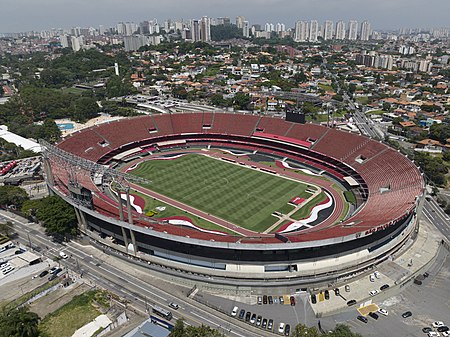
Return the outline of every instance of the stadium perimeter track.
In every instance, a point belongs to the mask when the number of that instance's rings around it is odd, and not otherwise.
[[[52,190],[63,197],[75,207],[81,231],[101,243],[150,263],[155,266],[165,266],[166,271],[185,271],[185,277],[215,276],[212,282],[225,283],[238,280],[241,284],[258,285],[263,280],[281,284],[338,281],[381,262],[400,249],[413,233],[416,222],[416,212],[424,186],[421,174],[415,165],[402,154],[379,142],[360,136],[313,124],[297,124],[268,116],[201,112],[195,113],[150,115],[122,120],[95,126],[73,134],[54,147],[44,143],[44,159],[47,181]],[[104,167],[131,157],[157,151],[206,146],[214,146],[256,151],[287,159],[319,171],[355,192],[360,202],[358,209],[345,220],[315,227],[301,232],[279,235],[272,234],[247,237],[227,235],[221,236],[146,219],[130,209],[119,210],[118,203],[106,194],[100,185],[93,184],[94,173],[103,172],[103,183],[120,175]],[[91,205],[80,201],[87,190],[92,197]]]

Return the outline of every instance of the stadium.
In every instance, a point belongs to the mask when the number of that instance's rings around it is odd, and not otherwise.
[[[50,189],[74,206],[81,231],[90,237],[94,243],[120,254],[127,255],[148,266],[191,279],[207,278],[208,282],[248,285],[290,284],[333,283],[361,273],[397,253],[413,235],[416,225],[417,210],[424,188],[423,178],[415,164],[399,152],[378,141],[362,136],[314,124],[293,123],[280,118],[262,115],[214,112],[191,112],[147,115],[106,123],[76,132],[55,146],[42,142],[46,178]]]

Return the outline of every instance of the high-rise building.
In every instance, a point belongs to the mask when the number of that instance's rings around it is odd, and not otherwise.
[[[281,23],[277,23],[275,27],[275,30],[279,35],[280,33],[285,31],[285,24]]]
[[[297,42],[305,42],[308,40],[309,36],[309,23],[306,21],[297,21],[295,25],[294,40]]]
[[[107,31],[106,27],[103,25],[99,25],[99,33],[100,35],[104,35]]]
[[[342,40],[346,38],[346,31],[345,22],[341,20],[342,21],[338,21],[336,25],[335,39],[338,40]]]
[[[250,37],[250,28],[249,23],[248,21],[244,21],[242,29],[243,35],[243,37],[248,38]]]
[[[73,51],[78,51],[82,48],[84,44],[84,40],[83,36],[77,36],[79,37],[73,36],[71,36],[71,46]]]
[[[270,23],[266,23],[265,26],[264,31],[269,32],[273,32],[275,29],[274,24]]]
[[[245,17],[243,16],[237,16],[236,19],[236,24],[237,28],[242,29],[244,25],[245,19]]]
[[[360,40],[364,41],[368,41],[370,37],[371,33],[371,26],[369,22],[367,21],[363,21],[361,24]]]
[[[191,39],[193,42],[200,41],[200,25],[199,20],[192,20],[191,23],[190,31],[191,33]]]
[[[323,35],[323,39],[326,40],[331,40],[333,37],[333,22],[329,20],[327,20],[324,22]]]
[[[211,41],[210,24],[210,19],[207,17],[205,16],[201,18],[200,23],[200,37],[201,41],[206,42],[207,42]]]
[[[317,41],[318,37],[319,27],[318,22],[315,20],[311,20],[310,22],[309,37],[309,41],[313,42]]]
[[[61,46],[63,47],[61,48],[69,48],[71,43],[71,41],[70,36],[66,35],[61,35],[59,38]]]
[[[351,40],[356,40],[357,38],[358,27],[358,23],[359,22],[351,20],[353,21],[349,21],[348,32],[348,39]]]

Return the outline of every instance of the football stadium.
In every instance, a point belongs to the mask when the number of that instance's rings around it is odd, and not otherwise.
[[[267,284],[308,284],[322,282],[337,282],[361,273],[397,253],[411,237],[416,227],[417,209],[425,188],[422,175],[414,163],[401,153],[377,140],[319,125],[295,123],[264,115],[215,112],[190,112],[147,115],[101,124],[73,133],[55,146],[42,142],[46,178],[50,189],[74,206],[81,231],[95,244],[113,253],[129,257],[152,268],[182,277],[224,284],[258,285],[263,281]]]

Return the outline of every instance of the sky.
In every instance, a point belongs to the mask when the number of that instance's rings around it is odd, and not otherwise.
[[[155,18],[162,24],[167,18],[187,20],[204,16],[215,17],[228,16],[234,21],[236,16],[243,15],[251,24],[260,23],[285,23],[287,28],[292,27],[297,20],[310,20],[315,19],[321,22],[328,19],[333,21],[354,19],[360,21],[369,20],[373,29],[421,28],[450,27],[450,0],[219,0],[70,0],[0,0],[0,32],[21,32],[33,30],[39,31],[52,28],[89,27],[97,27],[102,24],[107,27],[113,26],[119,21],[131,21],[138,22]]]

